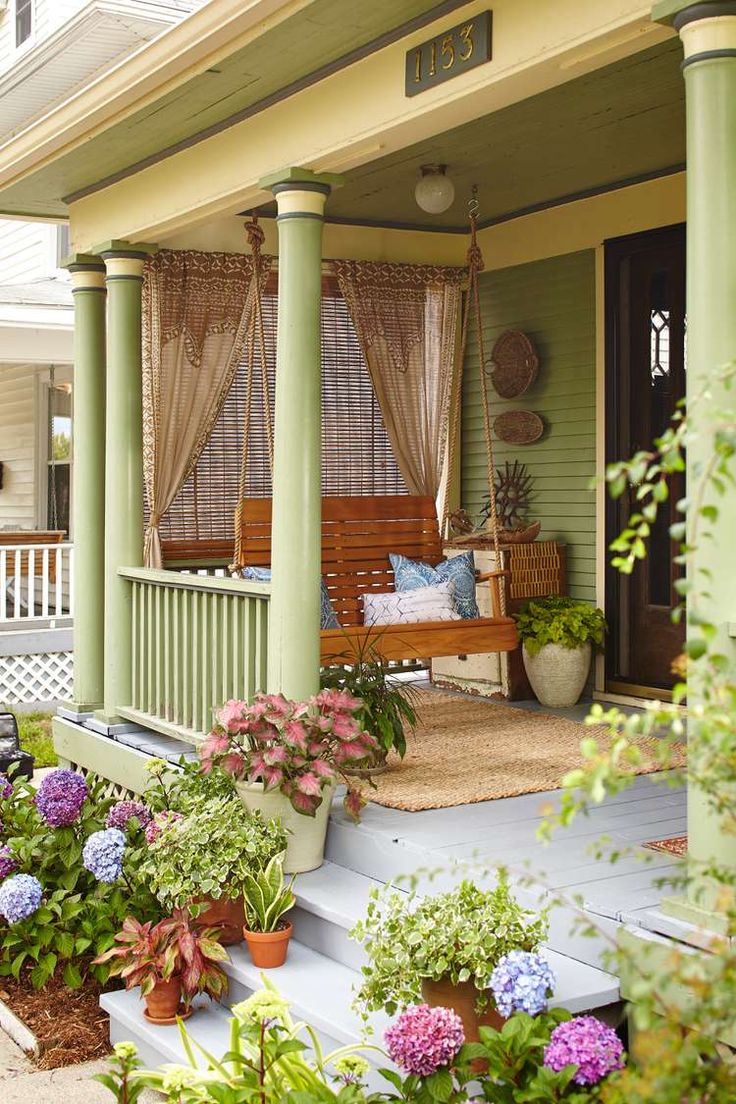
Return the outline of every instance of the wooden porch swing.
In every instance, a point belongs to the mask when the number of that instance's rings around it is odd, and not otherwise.
[[[363,626],[363,594],[394,590],[394,578],[389,559],[391,551],[433,565],[444,559],[441,536],[435,501],[430,497],[403,495],[328,497],[322,498],[322,545],[321,570],[340,628],[321,630],[321,659],[323,664],[343,662],[364,649],[372,649],[388,661],[515,650],[518,640],[515,623],[506,613],[505,593],[501,580],[510,573],[501,569],[478,576],[477,581],[490,583],[492,616],[474,619]],[[268,391],[265,333],[259,289],[260,253],[263,235],[256,218],[246,226],[254,261],[255,317],[247,359],[246,406],[238,504],[235,513],[235,553],[232,571],[239,574],[245,566],[268,567],[271,563],[272,500],[246,497],[251,398],[253,389],[255,340],[259,336],[263,397],[270,464],[273,471],[273,428]],[[470,207],[469,284],[462,324],[461,366],[464,360],[471,311],[475,318],[479,355],[481,388],[488,461],[489,521],[498,563],[499,542],[494,479],[494,467],[477,277],[484,265],[476,239],[477,201],[474,194]],[[458,411],[450,430],[449,465],[453,468],[457,441]]]

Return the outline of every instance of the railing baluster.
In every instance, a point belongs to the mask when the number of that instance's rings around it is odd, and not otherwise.
[[[5,621],[9,619],[7,613],[7,591],[8,585],[7,562],[7,552],[5,548],[0,548],[0,621]]]
[[[14,559],[14,574],[13,578],[14,604],[14,618],[19,619],[21,615],[21,580],[22,558],[20,549],[16,549]]]
[[[74,613],[75,595],[74,553],[74,545],[68,546],[68,566],[69,588],[69,613],[71,617]]]
[[[49,547],[44,547],[42,555],[42,618],[48,618],[49,614]]]

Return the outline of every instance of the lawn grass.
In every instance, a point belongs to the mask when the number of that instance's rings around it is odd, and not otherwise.
[[[52,715],[48,713],[36,712],[26,714],[16,713],[19,728],[20,746],[35,757],[35,768],[57,766],[58,761],[53,745],[51,727]]]

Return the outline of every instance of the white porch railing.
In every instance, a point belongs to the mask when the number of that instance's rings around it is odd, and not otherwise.
[[[72,543],[0,545],[0,628],[73,616],[74,595],[73,568],[74,547]]]
[[[117,711],[123,716],[163,732],[192,739],[210,730],[215,709],[230,698],[250,699],[256,691],[265,688],[268,641],[269,584],[172,571],[125,567],[119,572],[131,585],[132,647],[132,681],[130,702],[120,703]]]

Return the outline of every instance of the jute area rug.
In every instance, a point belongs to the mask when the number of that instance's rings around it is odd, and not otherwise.
[[[365,798],[382,806],[410,811],[444,808],[557,789],[568,772],[584,763],[579,744],[587,735],[606,740],[604,728],[588,726],[552,715],[429,690],[420,690],[416,705],[420,721],[414,734],[407,737],[407,752],[403,761],[391,755],[388,770],[375,779],[376,788],[365,785]],[[636,774],[651,773],[659,769],[656,763],[644,761]]]

